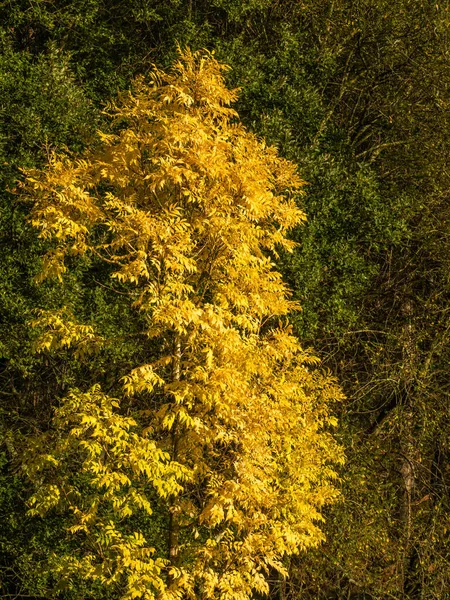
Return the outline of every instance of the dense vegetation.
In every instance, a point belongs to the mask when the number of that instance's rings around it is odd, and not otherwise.
[[[106,445],[121,430],[130,447],[148,452],[148,439],[142,429],[144,400],[114,406],[123,377],[139,367],[178,353],[175,329],[159,333],[168,345],[142,335],[149,330],[148,313],[132,307],[133,282],[110,278],[115,268],[108,253],[67,258],[63,280],[37,282],[44,269],[59,269],[43,255],[59,252],[55,242],[38,236],[28,216],[37,208],[32,192],[21,187],[25,168],[40,173],[56,151],[73,175],[75,155],[98,161],[108,144],[124,135],[130,115],[111,121],[105,104],[131,88],[134,77],[151,72],[153,63],[166,70],[177,56],[177,46],[215,50],[215,57],[233,67],[226,75],[229,89],[239,87],[237,110],[246,128],[277,147],[279,155],[297,164],[307,192],[297,199],[308,220],[288,234],[297,245],[292,252],[278,250],[277,267],[303,310],[291,312],[292,332],[304,348],[310,345],[342,386],[348,400],[334,407],[340,421],[335,437],[345,450],[346,464],[339,468],[343,500],[323,509],[326,541],[295,556],[279,547],[265,567],[270,596],[279,599],[445,599],[450,587],[449,357],[450,234],[448,150],[449,133],[449,4],[423,0],[303,0],[192,0],[186,1],[118,0],[19,0],[0,4],[1,251],[0,466],[0,586],[2,597],[120,598],[117,586],[109,585],[84,562],[78,579],[64,576],[73,568],[63,558],[79,559],[81,532],[67,533],[88,506],[70,498],[74,511],[54,510],[46,485],[74,485],[90,498],[97,492],[90,475],[81,469],[74,416],[81,405],[108,412],[110,429],[102,432]],[[172,481],[171,493],[147,492],[153,515],[145,513],[145,499],[119,535],[145,530],[149,545],[162,555],[172,520],[183,519],[179,545],[191,549],[187,572],[193,574],[213,523],[205,522],[190,541],[185,537],[208,498],[206,484],[188,473],[188,460],[174,466],[163,457],[148,479]],[[202,461],[222,476],[245,446],[222,417],[219,421],[230,438],[226,449],[216,440]],[[88,552],[104,561],[113,541],[95,524]],[[39,475],[41,452],[65,465],[58,475]],[[209,582],[195,583],[194,597],[209,597],[206,590],[229,557],[219,556]],[[243,594],[259,588],[248,562],[247,588],[233,579],[227,583]],[[95,236],[83,248],[114,243],[96,222]],[[186,283],[203,292],[207,304],[217,292],[192,276]],[[99,197],[117,193],[116,181],[102,181]],[[190,362],[210,360],[200,341]],[[162,449],[166,434],[154,424],[153,437]],[[104,525],[109,499],[102,497],[98,518]],[[133,553],[144,551],[140,538],[127,540]],[[138,495],[146,487],[130,463]],[[180,573],[172,572],[162,578],[174,589]],[[189,492],[176,504],[177,485],[185,485]],[[240,374],[248,385],[251,359]],[[233,598],[226,586],[213,597]],[[293,502],[308,502],[306,493],[299,491]],[[312,373],[333,386],[320,368]],[[44,338],[49,326],[61,336]],[[90,423],[80,441],[93,436]],[[36,510],[43,518],[29,513],[32,497]],[[110,455],[112,470],[122,457]],[[288,421],[286,425],[293,436],[297,425]],[[66,340],[86,341],[87,349]],[[316,419],[325,418],[319,402]],[[168,364],[158,376],[168,378]],[[301,359],[296,368],[306,377]],[[170,418],[174,402],[162,418]],[[279,305],[271,314],[286,313]]]

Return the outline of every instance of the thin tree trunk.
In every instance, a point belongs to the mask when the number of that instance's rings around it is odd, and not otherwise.
[[[170,507],[168,542],[168,557],[170,562],[174,567],[178,563],[179,551],[179,529],[178,517],[175,504]],[[174,342],[174,347],[172,367],[172,378],[173,382],[179,381],[181,373],[181,344],[180,335],[176,334]],[[178,424],[176,419],[173,426],[172,433],[172,460],[176,461],[178,458],[179,434],[177,426]]]

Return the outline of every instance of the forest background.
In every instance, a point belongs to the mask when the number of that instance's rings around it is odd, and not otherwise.
[[[338,409],[339,427],[336,436],[345,449],[347,461],[340,473],[344,501],[326,509],[325,543],[290,560],[289,578],[270,589],[274,599],[415,598],[440,600],[450,596],[449,395],[448,372],[450,324],[449,179],[449,4],[422,0],[332,1],[217,0],[184,2],[20,0],[0,3],[1,169],[1,322],[0,575],[2,597],[45,597],[48,581],[36,575],[34,557],[52,544],[60,523],[57,517],[41,523],[27,516],[27,485],[16,470],[17,439],[49,421],[55,389],[61,395],[76,377],[76,370],[32,353],[33,334],[29,326],[37,308],[53,306],[58,290],[33,284],[45,248],[26,218],[30,207],[17,199],[21,168],[43,167],[54,148],[79,152],[92,143],[96,130],[109,128],[102,107],[139,74],[149,72],[154,63],[167,68],[175,59],[178,45],[215,50],[217,58],[233,67],[227,74],[228,86],[240,88],[237,110],[247,128],[278,148],[281,155],[296,163],[302,178],[308,182],[301,204],[309,220],[291,234],[299,244],[293,252],[280,255],[278,266],[303,310],[292,315],[295,334],[306,347],[311,345],[344,389],[347,399]],[[96,364],[96,370],[121,370],[133,348],[118,347],[114,365]],[[74,299],[86,282],[75,275],[70,293]],[[98,309],[108,297],[90,290]],[[105,309],[112,331],[118,319]]]

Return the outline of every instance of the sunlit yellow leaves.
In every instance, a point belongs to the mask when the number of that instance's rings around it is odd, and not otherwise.
[[[55,413],[52,433],[46,434],[42,440],[47,449],[47,454],[36,454],[36,440],[25,453],[24,469],[31,480],[37,484],[45,474],[52,473],[53,484],[37,485],[37,491],[29,500],[30,514],[44,517],[52,508],[59,507],[71,515],[72,524],[67,529],[73,535],[86,535],[89,544],[97,544],[102,550],[101,554],[74,564],[74,574],[100,581],[109,586],[125,577],[128,591],[123,597],[141,597],[143,589],[148,594],[152,588],[163,590],[165,584],[159,575],[165,563],[160,559],[153,560],[154,548],[147,547],[143,534],[137,530],[127,537],[118,530],[112,516],[121,521],[141,510],[150,515],[154,512],[145,488],[150,485],[161,498],[176,495],[183,489],[182,484],[189,476],[189,471],[181,465],[177,464],[150,439],[137,433],[134,419],[119,415],[119,402],[102,393],[96,385],[87,393],[72,392]],[[136,581],[143,583],[137,595]],[[59,565],[64,564],[65,557],[59,557]],[[65,570],[63,575],[71,577]]]
[[[164,384],[164,380],[155,373],[151,365],[143,365],[136,368],[128,375],[123,378],[123,386],[124,392],[128,395],[130,395],[145,391],[148,392],[152,392],[155,386]]]
[[[70,533],[82,540],[83,556],[76,562],[62,556],[58,573],[77,573],[106,585],[122,584],[122,598],[245,600],[267,592],[269,570],[284,572],[284,557],[319,543],[324,538],[318,526],[322,506],[336,497],[334,464],[342,459],[342,452],[327,430],[336,423],[329,406],[342,396],[331,377],[317,370],[317,358],[303,350],[288,325],[278,322],[297,308],[272,261],[277,249],[294,249],[285,232],[306,218],[297,203],[303,183],[292,165],[236,122],[237,114],[229,105],[237,95],[224,86],[223,67],[210,54],[185,52],[169,73],[155,70],[148,80],[139,77],[132,90],[108,107],[108,114],[122,125],[115,134],[100,134],[101,146],[81,161],[54,158],[46,171],[30,173],[24,187],[35,200],[31,221],[55,247],[43,262],[43,273],[64,280],[69,255],[89,254],[109,265],[110,271],[142,319],[142,334],[153,340],[154,354],[121,375],[122,394],[129,408],[136,402],[143,409],[130,416],[96,384],[86,392],[72,390],[55,413],[51,431],[28,451],[28,476],[36,485],[43,478],[52,482],[31,497],[32,513],[43,515],[57,505],[71,516]],[[34,324],[42,333],[36,345],[38,352],[74,347],[81,361],[98,340],[93,329],[63,312],[41,314]],[[124,524],[136,513],[163,519],[169,532],[166,553],[160,556],[144,541],[145,531],[126,531]]]
[[[94,329],[90,326],[79,324],[74,321],[73,317],[67,309],[63,309],[58,311],[38,311],[36,319],[31,322],[32,326],[37,329],[40,333],[39,337],[35,340],[34,348],[36,352],[52,352],[59,349],[75,347],[75,358],[81,358],[98,350],[102,342],[101,338],[95,334]]]
[[[55,485],[50,484],[41,486],[39,490],[30,498],[29,503],[30,508],[28,513],[33,516],[38,515],[42,517],[50,510],[59,504],[60,498],[60,489]]]

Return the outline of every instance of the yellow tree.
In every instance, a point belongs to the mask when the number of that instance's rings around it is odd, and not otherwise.
[[[295,202],[303,187],[293,165],[241,127],[231,106],[237,93],[226,88],[222,73],[227,69],[208,54],[184,52],[168,74],[155,69],[148,81],[141,78],[107,110],[117,124],[115,134],[100,134],[101,148],[78,159],[56,155],[44,171],[29,171],[24,186],[35,202],[31,218],[42,238],[53,241],[52,249],[44,258],[41,279],[54,275],[63,282],[68,266],[81,255],[92,255],[108,264],[136,311],[142,313],[143,333],[154,341],[158,356],[124,374],[122,392],[113,400],[95,383],[86,391],[73,390],[56,411],[52,429],[30,441],[26,453],[26,474],[39,488],[31,499],[31,513],[42,516],[55,509],[67,512],[69,535],[77,536],[79,552],[69,556],[51,556],[52,571],[69,585],[76,576],[116,587],[123,598],[181,598],[246,600],[256,593],[267,593],[269,571],[284,574],[283,560],[287,556],[320,543],[321,506],[337,497],[332,464],[342,460],[342,452],[329,432],[334,423],[330,405],[342,395],[331,377],[317,369],[317,359],[302,348],[291,332],[286,315],[296,308],[272,261],[277,249],[293,250],[285,232],[306,218]],[[41,312],[33,325],[41,332],[36,351],[45,352],[73,346],[80,361],[108,343],[94,327],[78,323],[68,310]],[[144,530],[126,525],[128,517],[140,512],[163,515],[168,531],[165,556],[146,543]],[[139,409],[133,417],[124,415],[120,405],[129,397]]]

